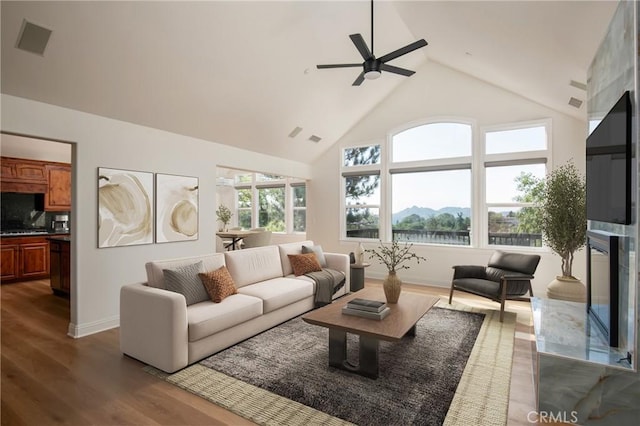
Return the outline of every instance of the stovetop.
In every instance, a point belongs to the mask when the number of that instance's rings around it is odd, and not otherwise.
[[[50,233],[44,228],[33,228],[31,229],[2,229],[0,232],[0,236],[7,236],[28,235],[46,235]]]

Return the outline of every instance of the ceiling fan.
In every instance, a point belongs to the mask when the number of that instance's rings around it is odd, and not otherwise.
[[[318,70],[319,69],[357,67],[362,67],[363,69],[352,85],[357,86],[361,85],[364,79],[376,79],[380,76],[382,71],[385,71],[409,77],[416,72],[391,65],[385,63],[429,44],[423,39],[419,40],[387,54],[377,59],[373,52],[374,15],[373,4],[373,0],[371,0],[371,52],[368,48],[361,34],[352,34],[349,36],[357,49],[364,59],[364,63],[339,64],[317,65]]]

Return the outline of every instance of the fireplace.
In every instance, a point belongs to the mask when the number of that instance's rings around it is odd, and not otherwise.
[[[587,231],[587,246],[588,250],[587,261],[587,310],[591,325],[595,324],[607,339],[610,346],[619,347],[619,308],[620,304],[619,277],[619,236],[605,231]]]

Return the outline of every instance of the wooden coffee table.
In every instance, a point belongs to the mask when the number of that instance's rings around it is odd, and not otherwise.
[[[357,292],[339,299],[328,305],[310,312],[302,317],[305,322],[328,328],[329,332],[329,365],[374,379],[378,378],[379,364],[379,340],[398,341],[407,335],[415,336],[416,324],[437,302],[440,298],[403,291],[397,304],[388,304],[390,311],[389,315],[381,320],[371,319],[342,314],[341,310],[351,299],[360,298],[372,300],[385,301],[385,297],[382,289],[374,288],[366,288]],[[346,333],[359,334],[359,365],[354,365],[347,361]]]

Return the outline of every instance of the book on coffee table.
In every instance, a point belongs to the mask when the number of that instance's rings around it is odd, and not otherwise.
[[[357,298],[352,300],[347,303],[347,307],[360,310],[378,313],[383,311],[387,307],[385,302],[378,301],[374,300],[370,300],[359,298]]]
[[[358,316],[371,319],[375,319],[380,320],[386,317],[390,312],[390,308],[386,307],[380,312],[373,312],[364,310],[356,309],[352,309],[345,305],[342,309],[342,313],[348,315]]]

